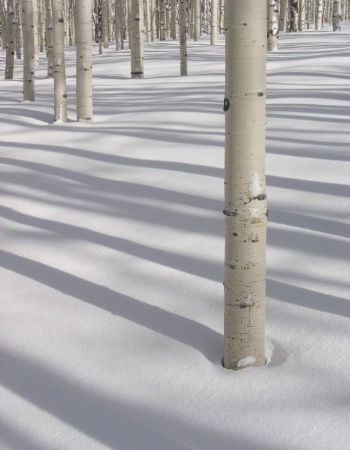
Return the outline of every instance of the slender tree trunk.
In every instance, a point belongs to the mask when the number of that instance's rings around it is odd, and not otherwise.
[[[267,19],[266,2],[251,0],[231,0],[226,3],[226,44],[225,97],[224,107],[225,115],[225,207],[226,237],[225,264],[225,281],[224,368],[237,369],[248,366],[263,366],[265,362],[265,308],[266,274],[266,226],[267,218],[265,176],[265,125],[266,77],[266,23]]]
[[[108,48],[109,46],[109,31],[108,10],[108,1],[106,0],[102,0],[101,9],[101,14],[102,30],[102,34],[103,48]]]
[[[22,13],[23,21],[22,25],[23,33],[23,100],[35,101],[35,45],[34,24],[33,5],[32,0],[22,0]]]
[[[92,36],[91,32],[92,24],[92,0],[76,0],[76,43],[77,47],[76,76],[77,82],[76,86],[77,100],[77,120],[79,121],[92,122],[93,118],[92,89]]]
[[[13,79],[14,67],[14,59],[16,39],[16,34],[17,20],[14,8],[14,0],[8,0],[7,5],[7,35],[6,56],[5,75],[5,79]]]
[[[47,63],[48,77],[53,77],[53,30],[51,2],[51,0],[46,0],[46,45]]]
[[[58,121],[67,122],[67,104],[66,81],[65,64],[64,47],[65,45],[64,8],[63,0],[52,0],[53,36],[53,50],[54,72],[54,121]]]
[[[304,31],[305,29],[305,0],[299,0],[299,24],[298,22],[299,31]]]
[[[130,24],[131,22],[129,41],[130,39],[131,55],[131,78],[144,78],[143,43],[143,10],[141,2],[143,0],[131,0],[131,11]]]
[[[194,15],[194,40],[197,41],[200,39],[201,29],[201,5],[200,0],[193,0],[194,4],[194,11],[193,9]]]
[[[267,51],[278,51],[279,29],[279,9],[278,0],[267,0]]]
[[[187,0],[179,0],[179,27],[180,49],[180,76],[187,76],[187,16],[186,12],[187,8]]]
[[[216,0],[211,0],[211,19],[210,26],[211,38],[210,42],[212,46],[217,44],[218,36],[218,1]]]
[[[16,57],[17,59],[21,59],[22,55],[22,28],[21,11],[20,2],[16,1],[15,5],[17,21],[16,32]]]
[[[6,49],[7,41],[7,23],[5,7],[2,1],[0,1],[0,20],[1,44],[1,48],[5,50]]]
[[[341,17],[341,5],[340,0],[334,0],[333,3],[333,31],[341,31],[340,23]]]

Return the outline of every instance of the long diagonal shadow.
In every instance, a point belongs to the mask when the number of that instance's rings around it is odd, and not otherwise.
[[[0,250],[0,256],[1,266],[12,271],[50,287],[58,291],[105,310],[113,314],[124,318],[184,344],[192,347],[200,352],[211,362],[216,363],[220,361],[223,336],[206,326],[195,321],[165,310],[159,307],[148,304],[103,286],[70,274],[31,259]]]
[[[223,278],[223,268],[218,264],[183,255],[179,255],[134,242],[127,239],[108,235],[82,227],[72,225],[45,219],[39,219],[23,213],[18,212],[10,208],[0,206],[0,216],[4,217],[10,220],[40,229],[55,233],[68,239],[76,239],[83,240],[128,254],[187,273],[214,281],[220,282]]]
[[[343,298],[317,292],[269,279],[267,283],[267,296],[285,302],[321,311],[346,317],[350,317],[350,301]]]

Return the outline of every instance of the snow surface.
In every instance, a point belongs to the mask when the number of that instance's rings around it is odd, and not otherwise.
[[[112,47],[100,56],[94,47],[94,124],[75,122],[74,49],[67,49],[69,123],[53,126],[53,81],[46,78],[46,63],[42,54],[36,82],[37,102],[22,102],[21,64],[17,60],[14,81],[0,81],[1,231],[0,448],[24,450],[173,450],[187,449],[210,450],[350,450],[349,275],[349,173],[349,122],[350,24],[342,22],[342,31],[334,34],[329,24],[320,32],[282,34],[279,51],[268,55],[267,191],[269,208],[267,310],[267,367],[228,371],[221,366],[223,339],[223,265],[224,243],[223,189],[224,139],[224,42],[212,48],[207,38],[189,44],[189,77],[179,77],[179,42],[160,42],[145,45],[145,80],[130,79],[129,51],[115,52]],[[1,51],[1,66],[3,74],[5,51]]]

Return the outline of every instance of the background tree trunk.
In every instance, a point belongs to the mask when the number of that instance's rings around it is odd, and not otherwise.
[[[8,0],[7,5],[7,33],[6,37],[7,41],[6,48],[6,56],[5,75],[5,79],[13,79],[14,65],[14,58],[16,39],[16,34],[17,20],[14,8],[14,0]]]
[[[217,44],[218,36],[218,1],[216,0],[211,0],[211,17],[210,24],[211,42],[210,40],[211,45],[215,45]]]
[[[340,23],[341,17],[341,5],[340,0],[334,0],[333,3],[333,22],[332,20],[333,26],[333,31],[341,31]]]
[[[226,28],[225,109],[225,220],[226,224],[225,271],[224,289],[225,293],[224,350],[224,368],[237,369],[247,366],[261,366],[265,364],[265,303],[266,281],[266,226],[267,218],[265,176],[265,135],[266,63],[266,25],[267,17],[266,2],[251,0],[231,0],[225,4]]]
[[[267,51],[278,51],[279,27],[279,9],[278,0],[267,0]]]
[[[179,27],[180,49],[180,72],[181,76],[187,76],[187,13],[186,15],[187,7],[187,0],[179,0]]]
[[[76,0],[76,40],[77,50],[76,73],[77,85],[76,83],[77,99],[77,120],[79,121],[92,122],[93,118],[92,89],[92,35],[91,31],[92,27],[92,0]]]
[[[22,26],[23,32],[23,100],[35,101],[35,43],[34,24],[33,5],[32,0],[22,0],[22,12],[23,22]]]
[[[143,49],[143,8],[141,2],[143,0],[131,0],[131,11],[130,30],[129,41],[130,39],[131,57],[131,78],[144,78],[144,72]]]
[[[316,11],[315,28],[316,30],[320,30],[322,28],[322,24],[323,6],[323,0],[317,0]]]
[[[54,121],[58,121],[67,122],[67,103],[66,82],[65,63],[64,50],[65,44],[64,7],[63,0],[52,0],[53,36],[53,50],[54,72]]]

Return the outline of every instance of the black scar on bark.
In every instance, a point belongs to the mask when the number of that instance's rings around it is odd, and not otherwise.
[[[227,98],[225,98],[224,101],[223,111],[225,112],[229,110],[230,106],[230,100]]]

